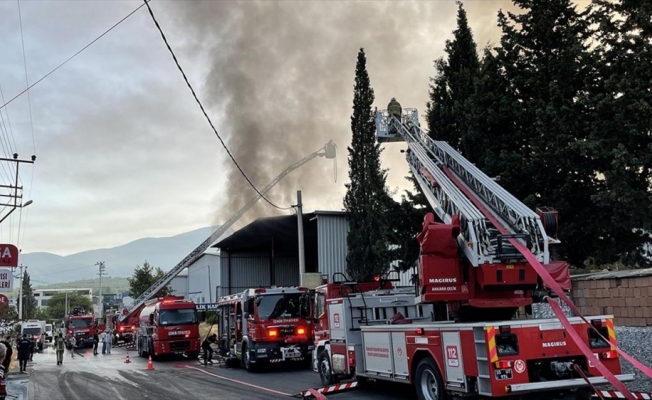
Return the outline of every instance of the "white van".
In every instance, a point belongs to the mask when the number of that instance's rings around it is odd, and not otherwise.
[[[45,324],[45,340],[50,343],[52,343],[53,339],[53,325],[51,324]]]
[[[21,324],[21,334],[26,335],[31,335],[35,338],[38,351],[42,351],[44,347],[45,339],[45,321],[29,320]]]

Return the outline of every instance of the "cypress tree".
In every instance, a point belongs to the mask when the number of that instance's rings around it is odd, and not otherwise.
[[[479,61],[477,53],[477,47],[468,23],[467,15],[461,2],[457,2],[458,6],[457,21],[457,28],[453,31],[454,39],[446,41],[445,51],[447,55],[446,61],[442,58],[435,61],[436,76],[431,79],[430,96],[426,116],[431,137],[448,142],[453,147],[463,151],[462,142],[468,128],[466,124],[467,108],[474,90],[474,82],[479,70]]]
[[[366,278],[368,275],[385,273],[389,268],[389,249],[387,211],[390,200],[386,187],[386,171],[381,168],[380,161],[381,147],[376,141],[375,117],[372,109],[374,94],[366,67],[366,57],[364,49],[360,49],[357,59],[354,90],[353,111],[351,118],[352,142],[348,148],[349,154],[348,158],[350,183],[346,185],[347,190],[344,201],[349,227],[347,239],[348,252],[347,257],[347,274],[354,280]]]

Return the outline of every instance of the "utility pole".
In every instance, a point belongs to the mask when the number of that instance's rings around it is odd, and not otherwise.
[[[6,219],[18,208],[23,208],[32,204],[32,200],[29,200],[23,203],[23,186],[19,186],[19,168],[21,164],[35,164],[36,156],[32,155],[30,160],[19,159],[17,153],[13,153],[13,158],[0,158],[0,162],[10,162],[15,163],[15,177],[12,177],[13,181],[13,184],[5,185],[0,185],[0,197],[7,198],[0,200],[0,206],[4,206],[0,212],[0,224]],[[9,207],[8,211],[4,214],[4,210]]]
[[[19,315],[19,321],[22,321],[23,311],[23,291],[24,275],[23,271],[24,267],[26,270],[27,266],[23,266],[21,263],[20,268],[20,279],[21,281],[19,291],[19,311],[18,309]]]
[[[305,259],[304,236],[303,227],[302,204],[302,197],[301,192],[299,189],[297,192],[297,206],[298,230],[298,251],[300,274],[300,286],[304,286],[305,263]]]
[[[100,313],[99,318],[102,318],[104,309],[103,305],[102,290],[102,275],[104,274],[105,270],[105,265],[104,261],[101,261],[95,264],[100,267],[99,268],[99,299]]]

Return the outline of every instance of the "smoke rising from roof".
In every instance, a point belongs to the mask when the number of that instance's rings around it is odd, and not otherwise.
[[[305,209],[341,209],[345,183],[348,179],[347,148],[351,141],[350,123],[356,55],[360,47],[366,48],[370,76],[378,108],[385,108],[390,98],[395,97],[405,107],[416,107],[423,116],[428,95],[429,78],[433,75],[433,60],[443,55],[444,42],[455,28],[457,6],[454,2],[298,1],[208,1],[204,2],[181,2],[169,6],[178,20],[177,33],[182,28],[196,41],[197,57],[207,61],[208,71],[200,96],[209,107],[212,116],[235,158],[259,190],[289,165],[318,149],[332,138],[338,146],[338,182],[333,183],[333,161],[321,159],[314,160],[287,176],[267,197],[281,206],[294,205],[296,189],[302,189]],[[511,8],[511,1],[468,2],[465,6],[480,51],[490,41],[498,41],[496,13],[500,7]],[[217,223],[223,222],[255,194],[229,160],[224,165],[228,180],[224,205],[217,214]],[[406,188],[407,167],[396,145],[389,145],[383,155],[383,166],[390,169],[387,186]],[[279,213],[261,200],[240,222],[248,222],[255,218]],[[193,69],[192,63],[181,61],[186,69]]]

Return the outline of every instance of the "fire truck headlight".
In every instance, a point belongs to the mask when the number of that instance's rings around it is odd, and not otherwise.
[[[300,335],[304,335],[305,333],[305,328],[301,327],[299,328],[297,328],[297,334]]]

